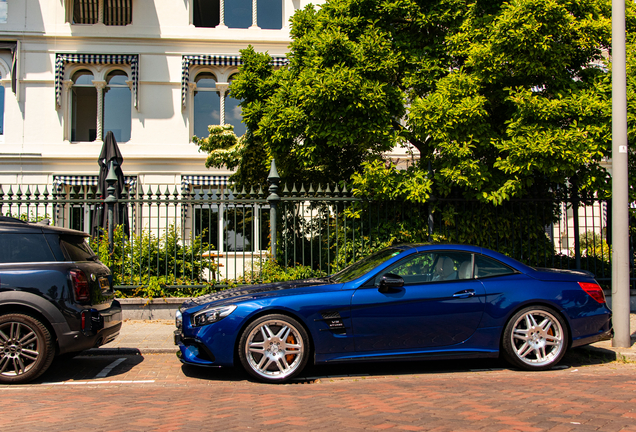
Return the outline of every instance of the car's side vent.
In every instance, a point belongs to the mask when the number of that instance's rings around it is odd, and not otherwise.
[[[326,322],[328,326],[328,329],[320,329],[323,330],[328,330],[332,331],[337,334],[342,334],[346,333],[346,328],[342,319],[338,311],[325,311],[321,313],[322,316],[322,320]]]

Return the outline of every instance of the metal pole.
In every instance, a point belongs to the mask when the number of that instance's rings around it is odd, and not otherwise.
[[[628,193],[627,127],[626,74],[625,17],[625,0],[612,0],[612,238],[612,301],[614,337],[612,341],[612,347],[631,347],[630,332],[629,256]]]
[[[268,176],[269,188],[270,195],[266,198],[270,205],[270,228],[271,250],[271,258],[274,262],[276,259],[276,254],[277,242],[276,235],[277,213],[277,204],[280,198],[277,194],[280,177],[276,168],[275,160],[273,158]]]

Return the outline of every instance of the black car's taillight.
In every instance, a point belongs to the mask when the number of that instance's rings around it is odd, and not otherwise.
[[[88,279],[83,271],[79,270],[70,270],[70,274],[73,286],[76,301],[86,301],[90,299],[90,295],[89,284]]]
[[[578,282],[579,286],[589,295],[596,301],[599,303],[604,304],[606,301],[604,293],[601,287],[596,283],[582,282]]]

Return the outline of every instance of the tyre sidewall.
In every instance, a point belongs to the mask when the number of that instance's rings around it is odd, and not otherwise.
[[[300,373],[305,367],[309,358],[311,349],[309,337],[303,325],[293,318],[287,315],[277,314],[270,314],[259,317],[249,324],[241,334],[238,346],[238,355],[242,365],[246,372],[254,378],[262,382],[271,383],[283,383],[292,379]],[[282,321],[292,326],[298,331],[303,343],[303,353],[299,364],[293,373],[284,377],[277,378],[273,377],[265,377],[254,371],[250,364],[246,354],[245,349],[250,333],[257,327],[263,323],[271,320]]]
[[[10,322],[17,322],[27,326],[34,331],[38,340],[38,346],[39,354],[37,359],[29,371],[23,374],[14,377],[8,376],[0,375],[0,383],[7,384],[15,384],[28,382],[38,377],[46,371],[50,366],[53,360],[55,353],[52,337],[50,332],[42,322],[32,316],[21,314],[7,314],[0,316],[0,325]]]
[[[569,339],[568,328],[564,319],[561,314],[552,308],[540,305],[526,307],[520,310],[511,317],[507,323],[502,336],[502,353],[505,360],[509,363],[523,370],[537,371],[550,369],[559,363],[565,354],[569,343]],[[541,365],[534,365],[523,362],[516,354],[516,350],[512,342],[511,337],[514,325],[520,317],[532,311],[538,311],[548,313],[556,319],[561,327],[562,337],[562,348],[558,355],[551,361],[547,364]]]

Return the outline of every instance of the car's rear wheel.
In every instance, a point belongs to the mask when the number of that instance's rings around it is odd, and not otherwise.
[[[503,350],[504,358],[513,365],[526,370],[543,370],[551,368],[561,360],[567,348],[568,340],[567,328],[561,316],[549,308],[537,305],[525,308],[516,313],[509,321],[504,331],[503,338]]]
[[[0,317],[0,383],[22,383],[30,381],[38,377],[48,369],[53,359],[55,352],[51,335],[48,329],[36,318],[21,314],[7,314]]]
[[[239,344],[239,357],[243,366],[248,373],[260,381],[274,383],[286,382],[299,374],[307,363],[310,349],[309,338],[303,326],[294,319],[286,315],[270,314],[259,318],[250,324],[242,334]]]

